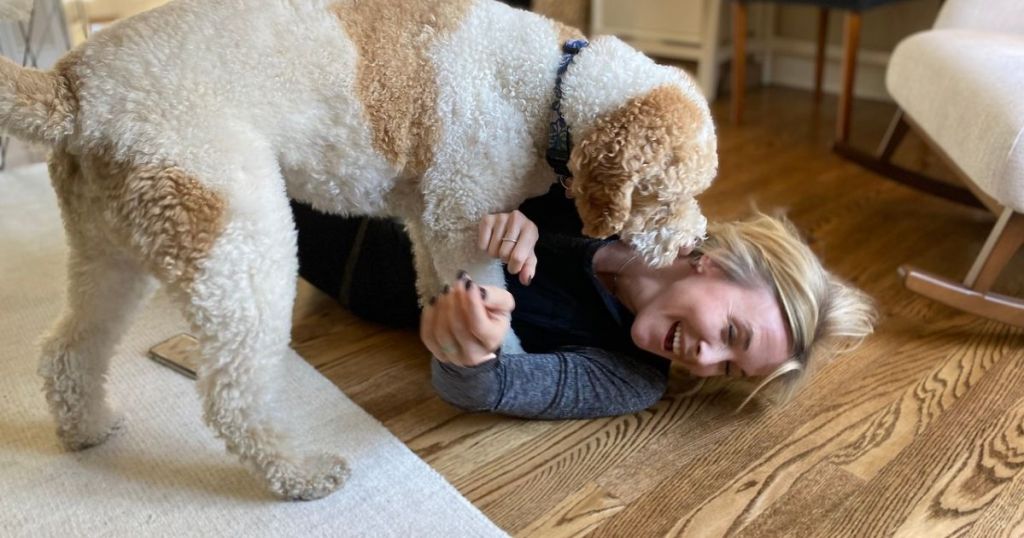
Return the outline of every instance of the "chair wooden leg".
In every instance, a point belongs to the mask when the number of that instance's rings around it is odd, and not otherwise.
[[[904,284],[906,288],[930,299],[981,317],[992,319],[1017,327],[1024,327],[1024,302],[1017,298],[991,293],[980,293],[965,287],[958,283],[912,268],[901,267],[900,272],[904,279]]]
[[[848,141],[850,132],[850,121],[857,56],[860,35],[861,21],[861,14],[856,11],[847,11],[844,16],[844,25],[842,73],[842,78],[837,117],[836,138],[838,143],[844,144]]]
[[[876,153],[876,158],[881,161],[887,163],[890,161],[893,154],[905,136],[909,129],[909,125],[906,120],[902,109],[897,109],[883,138]]]
[[[739,0],[733,0],[732,5],[733,31],[732,87],[732,119],[734,124],[740,124],[743,116],[746,79],[746,40],[748,7],[745,1]]]
[[[1024,244],[1024,214],[1005,209],[963,284],[958,283],[909,267],[901,267],[900,272],[908,289],[936,301],[970,313],[1019,327],[1024,327],[1024,300],[989,292],[993,283],[1016,251]]]
[[[819,10],[815,64],[814,102],[821,102],[822,96],[822,89],[825,61],[825,53],[829,16],[829,9],[822,6]]]
[[[965,280],[964,285],[976,291],[983,293],[991,289],[998,276],[1017,250],[1024,244],[1024,215],[1007,208],[1002,213]]]
[[[982,209],[987,207],[971,190],[932,178],[881,159],[871,153],[853,147],[845,143],[836,143],[833,147],[833,151],[839,156],[881,176],[910,187],[947,200],[961,204]]]
[[[977,188],[973,183],[935,143],[902,109],[898,109],[891,121],[889,127],[878,148],[874,154],[856,148],[847,143],[836,142],[833,146],[833,151],[840,156],[886,178],[927,193],[958,203],[978,208],[989,209],[998,214],[1002,213],[1003,207]],[[906,134],[911,129],[930,146],[969,188],[965,188],[935,179],[891,162],[891,157]]]

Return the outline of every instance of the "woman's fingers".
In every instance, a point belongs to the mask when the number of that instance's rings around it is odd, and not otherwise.
[[[482,249],[486,251],[490,257],[496,257],[497,249],[500,245],[497,243],[504,231],[507,215],[503,214],[494,214],[485,216],[484,222],[488,223],[485,230],[481,230],[481,235],[479,243],[483,245]],[[482,234],[486,230],[486,237]]]
[[[492,232],[492,236],[488,251],[490,256],[504,261],[518,240],[519,228],[513,217],[509,214],[499,215],[498,221]]]
[[[443,315],[443,302],[438,302],[439,294],[423,311],[421,319],[421,339],[431,354],[443,362],[451,361],[446,356],[442,349],[442,338],[441,334],[443,327],[439,318],[439,314]]]
[[[432,355],[439,357],[438,347],[434,332],[434,328],[436,313],[434,306],[436,302],[436,298],[432,297],[424,307],[421,314],[420,327],[420,338],[426,348],[430,351]]]
[[[497,252],[495,257],[507,263],[513,250],[519,245],[522,232],[522,222],[514,216],[516,214],[512,214],[506,220],[503,235],[498,239]]]
[[[519,273],[519,281],[525,286],[530,285],[536,272],[537,262],[536,256],[531,252],[530,256],[527,259]]]
[[[464,318],[468,330],[475,337],[474,344],[478,344],[481,348],[481,355],[486,355],[497,349],[503,339],[509,327],[509,317],[503,313],[490,312],[486,309],[482,295],[478,292],[480,288],[471,282],[467,292],[462,298]]]
[[[501,287],[482,285],[474,286],[478,291],[482,289],[481,296],[484,308],[493,314],[509,316],[515,307],[515,301],[511,293]]]
[[[507,269],[510,274],[521,274],[524,267],[531,258],[535,261],[534,247],[538,239],[538,232],[535,226],[530,225],[522,227],[517,240],[510,252],[508,258],[501,258],[507,263]]]
[[[478,236],[478,247],[482,250],[488,252],[489,256],[496,258],[499,256],[499,251],[502,245],[501,239],[506,237],[506,229],[509,219],[509,214],[503,213],[486,215],[481,221]]]
[[[514,297],[502,287],[479,286],[467,277],[462,277],[448,286],[424,307],[420,327],[420,337],[427,349],[442,362],[472,366],[491,359],[493,351],[499,346],[510,326],[510,315],[515,306]]]
[[[455,363],[455,356],[458,350],[456,347],[448,327],[449,323],[448,318],[451,305],[448,286],[439,294],[434,308],[436,309],[432,330],[437,346],[436,356],[443,362],[450,363]]]
[[[474,298],[479,301],[479,296],[471,297],[476,291],[472,280],[464,279],[453,284],[452,295],[452,307],[449,312],[449,328],[459,348],[459,355],[458,362],[464,366],[471,366],[481,363],[489,352],[474,332],[473,328],[482,323],[477,314],[468,306]],[[487,315],[480,306],[480,310],[484,317]]]
[[[537,261],[534,249],[539,238],[539,232],[536,225],[522,213],[517,210],[512,212],[487,215],[481,221],[478,234],[478,247],[487,252],[489,256],[499,259],[506,264],[507,271],[511,274],[519,275],[520,282],[528,286],[536,272]]]
[[[465,327],[465,322],[463,318],[461,297],[464,293],[462,281],[456,281],[452,285],[448,304],[445,305],[445,317],[446,331],[450,339],[448,345],[456,349],[451,359],[456,364],[464,364],[467,353],[467,347],[471,347],[468,336],[468,331]]]
[[[436,347],[434,351],[436,357],[443,362],[452,363],[457,363],[460,352],[458,343],[452,333],[451,326],[451,313],[455,305],[452,300],[450,286],[445,286],[432,308],[435,310],[430,330]]]
[[[480,250],[487,251],[489,247],[496,222],[499,215],[491,214],[486,216],[481,220],[478,232],[478,241],[477,245]]]

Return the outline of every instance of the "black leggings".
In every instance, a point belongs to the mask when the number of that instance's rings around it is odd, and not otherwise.
[[[338,301],[357,316],[394,327],[418,327],[419,314],[411,243],[401,224],[391,219],[356,217],[347,218],[321,213],[304,204],[291,202],[298,233],[299,274],[313,285]],[[552,185],[548,193],[524,202],[519,209],[544,232],[579,237],[582,226],[573,202],[565,197],[564,190],[558,183]]]
[[[321,213],[304,204],[291,202],[298,234],[299,273],[304,279],[339,302],[359,317],[394,327],[417,327],[419,318],[411,244],[401,224],[394,220],[370,218],[344,218]]]

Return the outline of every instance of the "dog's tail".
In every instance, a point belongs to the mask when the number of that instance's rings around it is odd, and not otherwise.
[[[22,139],[56,145],[73,131],[78,103],[66,80],[54,72],[21,67],[8,59],[0,56],[0,129]],[[0,5],[8,3],[0,0]]]
[[[29,18],[30,13],[33,6],[34,0],[0,0],[0,20],[23,20]]]
[[[59,142],[72,131],[77,108],[77,101],[65,82],[58,77],[55,73],[22,67],[0,55],[0,130],[26,140],[54,144]],[[0,20],[21,20],[29,18],[35,0],[0,0]]]

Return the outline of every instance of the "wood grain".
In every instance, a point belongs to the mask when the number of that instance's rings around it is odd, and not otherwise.
[[[301,283],[293,333],[294,347],[356,402],[375,416],[503,529],[521,536],[1023,536],[1024,528],[1024,332],[959,312],[909,293],[901,285],[895,268],[907,263],[956,279],[965,275],[995,220],[989,213],[933,199],[877,177],[830,153],[836,99],[828,96],[816,107],[810,92],[762,88],[748,93],[742,127],[727,121],[728,102],[714,106],[720,135],[721,175],[700,201],[710,219],[736,218],[757,209],[786,212],[834,273],[866,289],[878,302],[884,317],[876,334],[861,347],[830,362],[788,405],[760,405],[736,415],[732,411],[743,396],[737,386],[705,391],[692,397],[683,396],[692,381],[677,375],[661,403],[637,415],[582,421],[530,421],[456,411],[431,393],[428,355],[412,332],[362,322],[307,285]],[[851,143],[869,149],[883,136],[894,109],[891,105],[858,101]],[[952,176],[910,133],[892,160],[941,178]],[[994,292],[1024,296],[1024,256],[1016,254]]]
[[[551,510],[537,519],[519,534],[524,536],[552,538],[584,536],[598,524],[623,508],[624,503],[593,482],[588,482],[578,490],[568,496]]]

